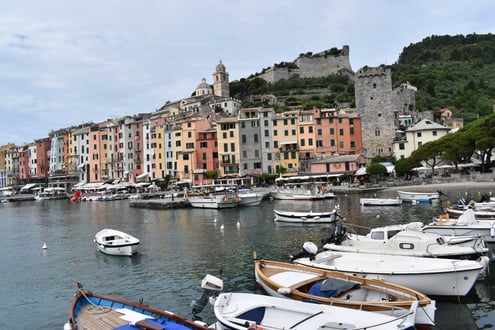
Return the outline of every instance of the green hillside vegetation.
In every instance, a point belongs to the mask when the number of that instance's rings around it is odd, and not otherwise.
[[[391,66],[394,88],[407,81],[418,88],[416,96],[416,107],[420,111],[448,108],[452,110],[455,117],[462,118],[468,123],[479,117],[492,113],[495,99],[495,34],[473,34],[465,36],[461,35],[451,36],[432,36],[404,48],[396,63]],[[338,108],[342,106],[354,107],[354,84],[348,72],[342,73],[321,78],[305,78],[295,77],[271,84],[255,75],[230,83],[231,96],[240,99],[244,107],[259,106],[272,106],[281,112],[297,105],[307,110],[313,107]],[[267,94],[277,96],[277,105],[268,104],[268,101],[253,101],[252,97]],[[294,63],[283,62],[274,66],[294,67]]]
[[[451,36],[433,36],[425,38],[421,42],[405,47],[399,57],[398,61],[392,67],[393,86],[397,86],[406,81],[417,87],[416,102],[417,109],[421,111],[448,108],[453,111],[455,117],[464,118],[465,122],[470,122],[481,116],[492,113],[495,99],[495,35],[489,34],[480,35],[475,34],[465,36],[461,35]]]
[[[301,78],[296,76],[286,80],[284,79],[274,83],[268,83],[263,78],[255,77],[249,79],[243,78],[239,81],[230,82],[230,94],[234,97],[242,100],[242,107],[267,106],[273,106],[280,111],[284,111],[296,106],[306,109],[312,109],[313,107],[326,108],[334,108],[341,104],[347,104],[354,107],[354,84],[348,73],[342,73],[319,78]],[[254,101],[250,99],[251,96],[266,95],[276,95],[278,103],[275,105],[268,104],[268,101]]]

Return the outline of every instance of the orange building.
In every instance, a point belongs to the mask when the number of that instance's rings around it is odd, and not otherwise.
[[[340,110],[332,109],[320,109],[314,108],[314,115],[316,134],[316,153],[321,157],[337,154],[359,154],[363,152],[362,134],[361,127],[361,121],[355,109],[344,109]]]

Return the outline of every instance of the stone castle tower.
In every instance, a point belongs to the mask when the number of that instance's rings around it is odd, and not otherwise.
[[[213,92],[215,96],[218,96],[228,98],[230,97],[229,88],[229,75],[226,71],[226,69],[220,60],[220,63],[216,66],[216,70],[213,74]]]
[[[393,150],[392,144],[395,136],[397,114],[394,109],[393,100],[391,72],[389,68],[378,67],[374,68],[365,67],[356,72],[355,77],[355,98],[357,111],[361,118],[364,154],[368,158],[372,158],[376,156],[387,156],[392,154]]]

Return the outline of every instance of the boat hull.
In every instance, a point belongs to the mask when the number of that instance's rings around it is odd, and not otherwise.
[[[398,191],[399,199],[400,199],[405,202],[421,203],[426,202],[430,202],[433,200],[439,199],[440,197],[440,193],[438,192],[416,192]]]
[[[223,209],[226,208],[234,208],[238,206],[240,201],[237,197],[237,199],[231,196],[223,195],[207,195],[203,196],[188,196],[188,200],[191,206],[197,208]]]
[[[325,305],[319,305],[287,299],[247,293],[221,293],[216,299],[214,305],[214,312],[217,319],[214,329],[235,329],[244,330],[248,328],[257,329],[291,329],[296,330],[319,329],[382,329],[414,329],[414,321],[417,305],[409,310],[403,310],[402,316],[391,316],[378,313]]]
[[[396,199],[376,198],[360,198],[360,204],[363,206],[399,206],[403,203],[401,199]]]
[[[311,224],[320,223],[332,223],[337,220],[336,211],[326,212],[297,212],[274,210],[274,211],[275,218],[274,221],[277,222],[305,223],[313,223]]]
[[[111,229],[103,229],[95,235],[94,242],[100,252],[110,255],[119,256],[132,256],[137,253],[140,240],[130,235],[123,232]]]
[[[211,329],[207,325],[188,320],[176,314],[151,307],[140,303],[118,298],[86,291],[79,285],[74,299],[71,304],[69,312],[69,321],[64,325],[64,330],[88,329],[109,330],[121,327],[128,329],[191,329],[204,330]]]
[[[315,260],[305,258],[295,259],[295,263],[317,268],[340,271],[369,278],[374,278],[401,285],[431,296],[465,296],[472,288],[481,272],[488,263],[488,257],[482,257],[480,261],[427,258],[388,255],[325,251],[317,254]]]

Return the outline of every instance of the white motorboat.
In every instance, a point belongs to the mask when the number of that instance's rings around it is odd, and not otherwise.
[[[430,327],[434,325],[435,315],[435,302],[422,293],[402,286],[375,279],[365,278],[341,272],[325,270],[292,263],[288,263],[258,259],[254,253],[255,271],[255,280],[268,294],[272,296],[362,310],[378,312],[390,315],[394,315],[398,311],[396,307],[409,309],[417,301],[419,305],[415,322],[417,327]]]
[[[224,208],[234,208],[238,206],[240,202],[238,195],[231,192],[224,192],[222,193],[214,193],[206,195],[191,195],[187,197],[188,200],[192,207],[201,208],[223,209]]]
[[[414,329],[414,322],[417,309],[417,302],[409,309],[403,309],[393,316],[378,313],[328,305],[303,302],[295,300],[248,293],[220,293],[214,301],[214,313],[216,318],[215,329],[231,330],[236,329],[242,330],[251,329],[291,329],[295,330],[320,329],[405,329],[409,330]]]
[[[238,188],[237,193],[240,199],[239,206],[255,206],[259,205],[264,197],[264,194],[257,192],[250,188],[243,187],[243,188]]]
[[[367,235],[360,235],[352,233],[346,233],[345,227],[341,226],[333,231],[331,236],[324,241],[323,249],[334,251],[368,253],[422,257],[427,257],[476,260],[482,256],[488,255],[489,250],[486,246],[485,241],[479,236],[466,236],[460,237],[444,236],[432,233],[427,233],[422,231],[423,224],[419,222],[414,222],[406,224],[400,224],[374,228]]]
[[[365,253],[347,252],[324,251],[316,254],[312,251],[305,248],[302,252],[292,257],[295,263],[323,269],[339,271],[356,275],[379,279],[404,286],[431,296],[465,296],[471,289],[476,282],[481,272],[487,268],[489,261],[489,257],[481,257],[477,260],[466,260],[404,256]]]
[[[458,219],[452,219],[446,215],[442,215],[438,218],[434,219],[434,221],[426,225],[421,230],[428,233],[435,233],[441,235],[464,236],[479,236],[483,238],[485,242],[492,245],[495,244],[495,220],[476,219],[475,212],[471,209],[466,209]]]
[[[301,183],[299,184],[287,184],[274,190],[270,192],[270,196],[274,199],[279,200],[317,200],[330,199],[335,198],[335,194],[329,190],[325,188],[313,185],[309,183]]]
[[[398,198],[360,198],[360,205],[365,206],[399,206],[402,204],[402,200]]]
[[[427,202],[431,202],[432,200],[436,200],[440,198],[440,192],[418,192],[402,191],[398,191],[399,199],[403,200],[405,202],[422,203]]]
[[[64,199],[68,199],[68,197],[67,193],[65,189],[60,187],[48,187],[50,188],[45,188],[44,190],[39,192],[34,196],[36,201],[37,200],[47,200]]]
[[[132,236],[121,231],[106,228],[98,232],[95,236],[94,241],[97,246],[98,250],[106,254],[120,256],[130,256],[134,255],[137,251],[137,247],[140,243],[140,240]]]
[[[304,212],[292,211],[274,210],[274,214],[275,216],[274,221],[277,222],[307,223],[315,224],[318,223],[331,223],[336,221],[338,217],[337,213],[339,208],[335,208],[334,210],[325,212],[311,212],[313,211]]]

